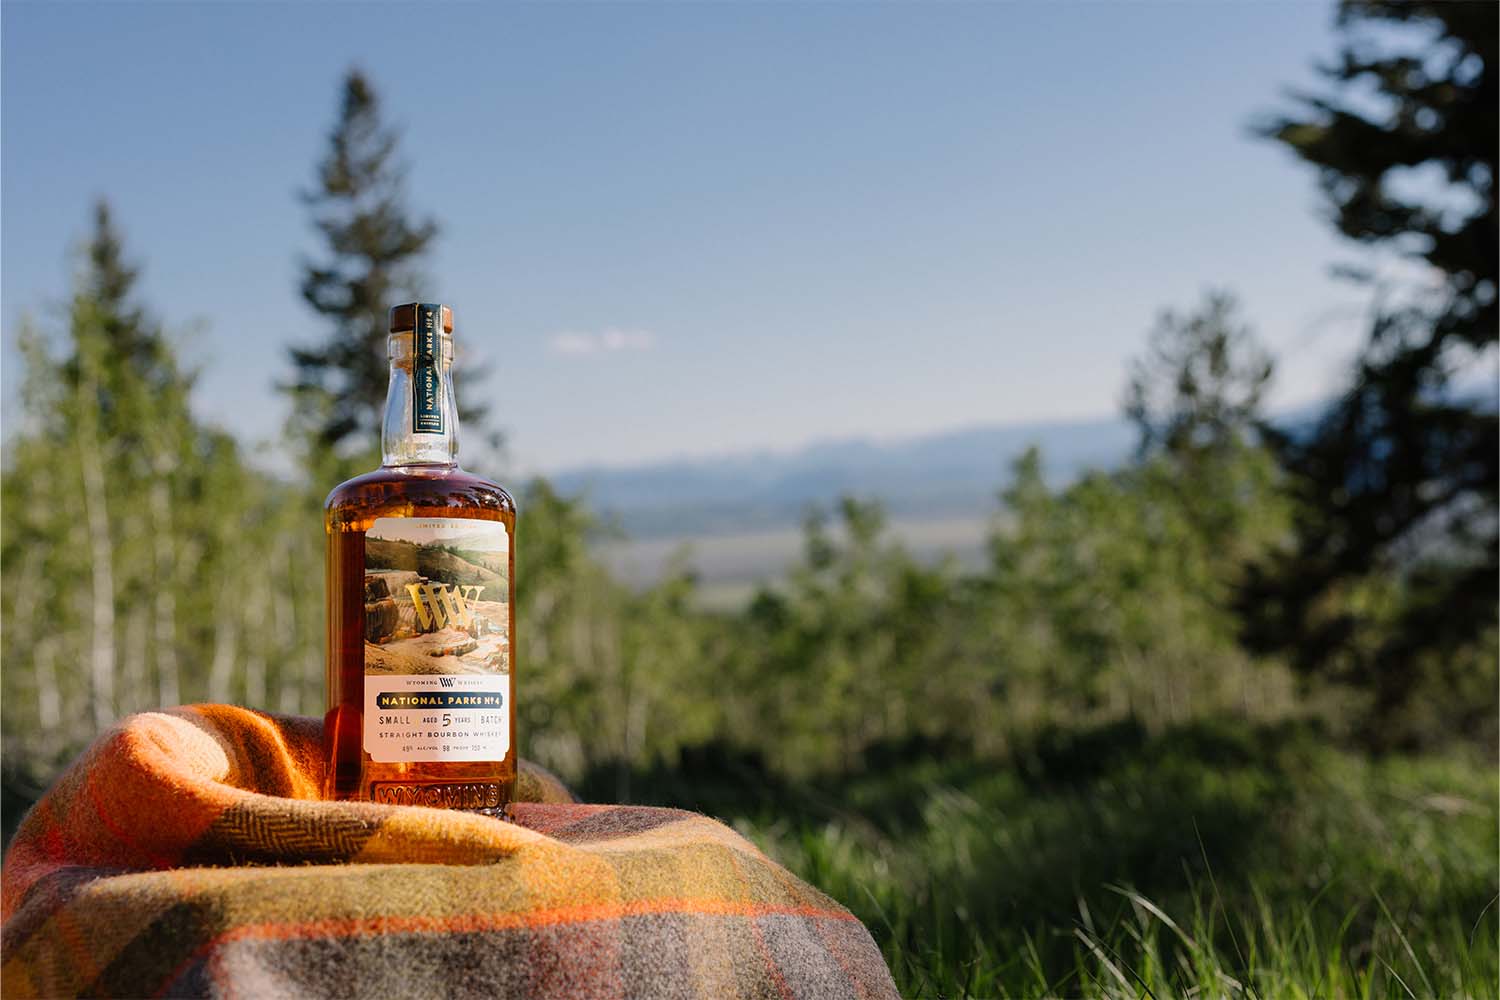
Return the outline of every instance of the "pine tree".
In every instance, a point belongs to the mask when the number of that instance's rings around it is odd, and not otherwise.
[[[426,282],[419,265],[439,230],[432,218],[414,219],[406,206],[405,169],[397,157],[399,134],[382,121],[379,97],[363,73],[353,69],[345,77],[338,119],[330,134],[327,153],[317,168],[317,187],[302,196],[327,247],[322,261],[303,261],[302,296],[314,311],[328,320],[331,328],[321,343],[291,349],[296,378],[287,388],[293,396],[297,419],[319,445],[330,450],[369,449],[378,439],[388,380],[386,355],[387,311],[392,304],[422,298]],[[480,423],[485,411],[459,393],[462,420]]]
[[[1124,412],[1139,430],[1138,451],[1143,458],[1159,450],[1182,458],[1223,451],[1246,441],[1258,419],[1273,368],[1269,355],[1260,347],[1249,327],[1239,319],[1236,298],[1225,291],[1210,291],[1199,309],[1186,315],[1169,310],[1162,314],[1151,334],[1146,354],[1133,362],[1125,393]]]
[[[1264,131],[1316,168],[1336,228],[1350,239],[1412,255],[1442,278],[1437,292],[1416,291],[1379,310],[1349,388],[1312,429],[1272,437],[1300,504],[1295,548],[1259,567],[1243,599],[1255,648],[1290,652],[1303,669],[1335,673],[1374,692],[1373,735],[1417,688],[1423,662],[1456,662],[1452,654],[1493,628],[1497,593],[1497,423],[1493,400],[1468,398],[1453,373],[1476,370],[1475,359],[1493,361],[1497,335],[1496,97],[1497,9],[1495,4],[1345,0],[1338,19],[1348,38],[1337,63],[1323,69],[1330,93],[1300,97],[1295,111],[1269,124]],[[1398,612],[1373,614],[1379,600],[1349,601],[1350,594],[1395,580],[1401,592]],[[1411,172],[1423,172],[1431,183],[1400,184]]]
[[[1273,374],[1272,360],[1240,315],[1236,299],[1226,291],[1209,291],[1198,308],[1190,312],[1164,311],[1150,335],[1146,352],[1132,363],[1124,397],[1124,413],[1139,429],[1137,456],[1142,477],[1170,480],[1169,497],[1205,543],[1228,558],[1247,543],[1247,497],[1267,497],[1275,469],[1257,434],[1263,402]],[[1224,559],[1224,572],[1239,574],[1233,558]]]

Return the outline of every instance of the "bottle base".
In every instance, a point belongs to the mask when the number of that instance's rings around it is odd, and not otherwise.
[[[456,809],[451,811],[462,812],[485,816],[506,822],[516,822],[511,814],[509,805],[505,806],[465,809]]]
[[[361,797],[380,804],[433,807],[489,815],[499,815],[507,810],[512,797],[508,782],[469,780],[452,781],[409,779],[402,781],[375,781],[370,784],[368,795]]]

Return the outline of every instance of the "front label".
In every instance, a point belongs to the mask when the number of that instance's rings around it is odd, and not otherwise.
[[[442,409],[440,365],[441,339],[439,329],[441,305],[421,303],[416,306],[414,330],[413,389],[413,431],[419,433],[444,433]]]
[[[434,761],[500,761],[509,753],[511,704],[509,537],[501,522],[447,518],[378,518],[365,535],[364,750],[377,762]]]

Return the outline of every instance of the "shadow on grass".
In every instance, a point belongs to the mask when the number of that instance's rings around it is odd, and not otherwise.
[[[771,828],[808,830],[836,825],[871,844],[917,854],[906,860],[952,903],[976,911],[1049,919],[1077,914],[1077,901],[1109,883],[1130,884],[1144,892],[1176,893],[1196,878],[1237,872],[1247,854],[1268,838],[1282,804],[1290,800],[1298,747],[1316,734],[1291,726],[1257,727],[1199,722],[1152,736],[1141,725],[1128,721],[1095,728],[1046,731],[1007,761],[978,760],[961,746],[924,741],[872,748],[860,769],[792,781],[769,772],[760,756],[718,743],[692,748],[675,764],[634,770],[622,784],[618,767],[605,767],[588,774],[576,787],[585,800],[610,800],[626,789],[628,801],[676,806]]]
[[[1117,936],[1142,917],[1124,886],[1186,922],[1197,914],[1206,944],[1238,966],[1248,927],[1262,919],[1315,920],[1318,939],[1347,939],[1356,953],[1381,935],[1383,905],[1404,925],[1455,915],[1472,924],[1489,905],[1494,879],[1479,877],[1495,837],[1481,828],[1495,810],[1481,801],[1457,819],[1436,815],[1420,800],[1427,790],[1470,786],[1476,768],[1370,760],[1339,749],[1312,725],[1202,721],[1155,733],[1129,721],[1099,727],[1045,731],[1006,760],[978,760],[962,746],[916,743],[874,748],[859,769],[793,781],[770,772],[758,756],[719,744],[695,748],[676,763],[628,772],[628,801],[692,808],[743,826],[792,869],[856,911],[890,955],[921,956],[927,968],[957,967],[982,955],[991,968],[1028,956],[1053,984],[1077,967],[1077,929]],[[620,769],[604,767],[577,785],[584,798],[610,801],[622,787]],[[1467,824],[1451,838],[1454,857],[1438,856],[1454,821]]]

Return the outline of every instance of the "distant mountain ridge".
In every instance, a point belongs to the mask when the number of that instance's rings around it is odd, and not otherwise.
[[[819,442],[785,453],[761,452],[710,458],[673,460],[622,468],[588,467],[564,471],[550,478],[561,491],[584,494],[595,511],[616,520],[632,538],[730,534],[797,523],[809,505],[829,503],[844,494],[880,499],[891,516],[918,519],[991,513],[997,506],[996,492],[1008,481],[1010,464],[1031,445],[1041,447],[1047,479],[1055,483],[1069,482],[1086,469],[1115,467],[1128,456],[1136,438],[1133,427],[1122,419],[970,427],[893,441],[853,438]]]

